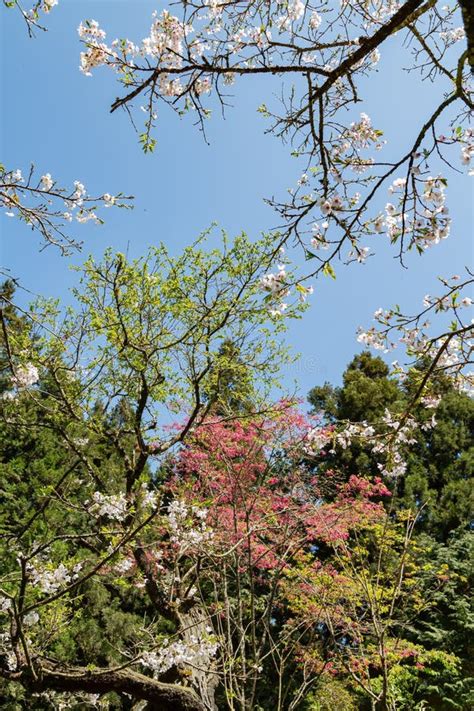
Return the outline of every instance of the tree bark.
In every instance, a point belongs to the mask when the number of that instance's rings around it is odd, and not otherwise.
[[[472,71],[474,74],[474,5],[473,0],[458,0],[461,7],[464,26],[466,34],[468,53],[468,60]]]
[[[33,677],[30,671],[11,672],[6,670],[0,670],[0,675],[9,681],[18,682],[31,692],[42,692],[50,690],[69,692],[79,691],[95,694],[103,694],[112,691],[129,694],[134,699],[148,701],[148,711],[206,711],[206,707],[192,689],[172,684],[167,684],[130,670],[98,670],[90,671],[86,669],[78,668],[64,670],[45,663],[35,666],[36,678]]]
[[[215,692],[219,682],[219,678],[215,669],[216,665],[215,660],[209,659],[207,668],[200,669],[191,667],[190,672],[191,683],[196,690],[204,705],[207,711],[218,711],[215,701]],[[201,639],[205,639],[208,634],[206,630],[209,624],[209,617],[197,604],[185,613],[180,614],[183,640],[191,645],[194,637]]]

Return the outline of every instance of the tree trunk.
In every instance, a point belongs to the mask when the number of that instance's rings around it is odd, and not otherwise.
[[[143,700],[148,701],[148,711],[207,711],[207,707],[201,701],[192,689],[172,684],[166,684],[130,670],[99,670],[89,671],[83,668],[63,669],[44,663],[35,666],[36,678],[34,678],[29,670],[17,672],[10,672],[6,670],[0,670],[0,675],[12,682],[18,682],[31,692],[41,692],[51,690],[69,692],[79,691],[96,694],[103,694],[109,692],[125,693],[137,700]]]
[[[216,664],[214,659],[209,659],[206,664],[207,668],[198,669],[193,667],[189,667],[191,683],[193,687],[202,701],[207,711],[218,711],[215,701],[215,692],[219,682],[219,678],[215,671]],[[208,638],[209,617],[197,604],[189,610],[180,614],[181,633],[184,643],[192,647],[193,637],[198,640],[202,640]]]

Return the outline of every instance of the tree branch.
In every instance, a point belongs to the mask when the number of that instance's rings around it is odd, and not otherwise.
[[[10,681],[19,683],[32,692],[41,692],[49,690],[71,692],[78,691],[97,694],[104,694],[110,692],[125,693],[131,695],[135,699],[148,700],[150,711],[206,711],[204,706],[192,689],[172,684],[163,683],[139,673],[129,670],[103,670],[91,671],[81,668],[77,668],[63,671],[44,661],[41,665],[36,664],[37,679],[33,679],[28,671],[12,672],[1,669],[0,676]]]

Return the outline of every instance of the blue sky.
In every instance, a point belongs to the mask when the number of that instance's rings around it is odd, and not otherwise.
[[[282,195],[299,177],[303,166],[290,156],[290,149],[264,133],[266,122],[255,110],[264,101],[268,104],[281,83],[275,79],[272,88],[262,77],[238,82],[232,104],[223,121],[217,109],[208,125],[208,146],[189,118],[182,119],[161,107],[157,129],[158,146],[155,154],[144,156],[125,113],[108,114],[108,106],[120,91],[109,70],[96,70],[92,78],[85,78],[78,70],[80,47],[76,29],[81,20],[94,17],[108,32],[108,39],[124,35],[137,42],[147,35],[152,11],[161,4],[144,0],[62,0],[47,19],[48,31],[30,40],[17,13],[0,8],[1,74],[1,157],[6,166],[26,171],[32,161],[40,173],[48,172],[63,185],[79,178],[93,194],[122,192],[135,195],[134,211],[107,210],[105,226],[79,225],[74,233],[85,242],[83,255],[65,259],[52,249],[38,253],[38,239],[18,222],[0,214],[1,262],[24,286],[37,293],[68,299],[68,289],[77,278],[67,265],[80,263],[89,252],[99,256],[108,245],[137,257],[150,245],[164,240],[176,253],[214,220],[231,234],[244,230],[253,236],[278,224],[278,217],[263,201],[263,197]],[[291,325],[287,342],[302,355],[299,363],[283,375],[285,385],[293,391],[295,379],[302,397],[315,384],[328,380],[338,382],[347,362],[359,348],[354,336],[358,325],[369,325],[375,308],[398,303],[407,310],[416,310],[425,293],[436,293],[436,276],[459,273],[472,259],[473,196],[470,178],[450,173],[447,196],[453,219],[451,237],[421,257],[410,254],[403,270],[381,236],[376,256],[363,265],[339,266],[337,279],[317,282],[311,308],[301,321]],[[388,155],[406,151],[440,94],[440,88],[403,73],[399,68],[408,60],[398,38],[382,50],[381,70],[363,86],[364,104],[359,105],[386,134]]]

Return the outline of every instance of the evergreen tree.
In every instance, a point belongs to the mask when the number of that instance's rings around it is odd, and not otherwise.
[[[445,542],[452,530],[469,524],[474,506],[472,479],[474,468],[474,401],[438,378],[435,388],[441,398],[435,413],[436,424],[435,428],[417,429],[416,442],[407,452],[407,473],[392,485],[396,507],[417,509],[423,506],[423,512],[419,520],[419,528]],[[380,423],[386,409],[394,413],[403,412],[410,402],[415,388],[413,378],[401,383],[389,376],[389,369],[382,359],[365,352],[355,356],[344,373],[342,387],[335,387],[326,382],[323,386],[315,386],[307,396],[315,414],[322,412],[325,421],[330,425],[341,421],[364,422],[376,425]],[[347,478],[351,475],[374,476],[379,474],[375,458],[369,448],[357,441],[346,448],[328,446],[318,468],[343,472]],[[412,408],[412,415],[422,423],[429,413],[421,403]]]

